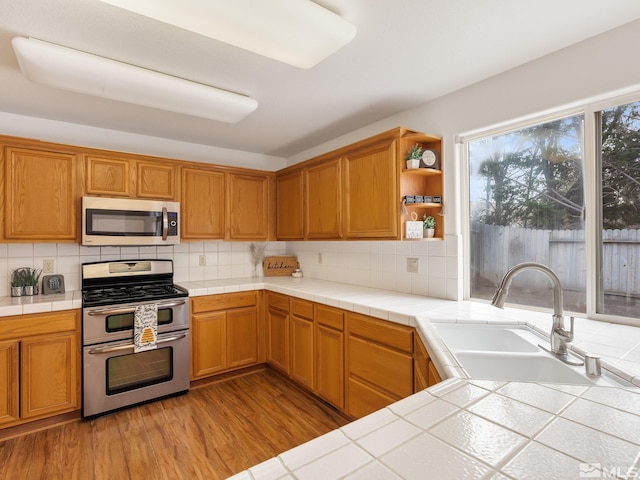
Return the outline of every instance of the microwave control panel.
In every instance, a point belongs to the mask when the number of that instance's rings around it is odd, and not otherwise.
[[[169,212],[167,213],[168,219],[168,236],[177,236],[178,234],[178,213],[176,212]]]

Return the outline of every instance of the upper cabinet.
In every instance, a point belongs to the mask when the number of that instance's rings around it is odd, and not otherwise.
[[[411,217],[411,212],[403,213],[402,202],[404,195],[431,195],[431,201],[410,207],[421,220],[424,214],[435,216],[437,220],[436,237],[442,238],[444,233],[441,218],[441,203],[434,203],[438,196],[442,200],[442,170],[419,168],[414,172],[406,169],[405,157],[410,147],[417,143],[436,152],[440,161],[441,142],[438,138],[414,132],[399,127],[283,170],[277,173],[277,239],[404,239],[404,222]],[[302,232],[299,224],[305,225]]]
[[[181,220],[181,238],[188,240],[223,239],[225,235],[225,174],[221,171],[203,168],[191,168],[183,167],[181,174],[182,185]]]
[[[98,195],[139,198],[167,200],[177,200],[176,183],[176,167],[174,163],[160,159],[156,160],[140,160],[134,157],[87,154],[85,158],[85,193],[89,195]]]
[[[341,158],[334,158],[311,167],[304,169],[305,189],[304,187],[305,238],[312,239],[333,239],[342,237],[342,212],[341,197],[342,193],[341,170]]]
[[[228,173],[228,189],[227,202],[228,208],[229,240],[269,240],[270,204],[270,178],[265,174],[250,174]]]
[[[77,163],[75,154],[29,148],[6,147],[3,152],[4,174],[4,238],[8,240],[23,241],[73,241],[77,239],[79,198],[77,187]]]
[[[304,238],[303,187],[304,189],[303,173],[301,169],[287,174],[277,176],[276,181],[276,235],[278,239],[285,240],[300,240]]]
[[[396,156],[397,140],[385,140],[380,143],[365,147],[345,155],[344,160],[344,230],[347,238],[398,238],[397,170],[397,160]]]

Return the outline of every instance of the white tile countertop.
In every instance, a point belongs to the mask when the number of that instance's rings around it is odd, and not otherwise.
[[[318,479],[447,479],[480,478],[503,479],[640,478],[640,389],[493,381],[469,379],[433,329],[432,322],[515,323],[528,325],[544,333],[551,328],[551,313],[508,308],[501,310],[484,303],[467,301],[456,302],[307,278],[263,277],[182,283],[192,296],[265,289],[415,327],[433,359],[444,381],[437,385],[235,475],[233,480]],[[574,348],[602,356],[604,367],[640,386],[640,328],[576,318]],[[68,292],[64,295],[14,298],[0,298],[0,317],[82,307],[79,292]]]

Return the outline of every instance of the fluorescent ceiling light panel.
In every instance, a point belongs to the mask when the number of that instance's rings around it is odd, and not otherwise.
[[[334,13],[309,0],[103,0],[99,0],[106,3],[242,48],[303,69],[309,69],[347,44],[355,37],[356,27]]]
[[[124,63],[31,38],[15,37],[11,40],[21,71],[26,78],[34,82],[65,90],[188,115],[230,123],[237,123],[257,108],[258,102],[253,98]]]

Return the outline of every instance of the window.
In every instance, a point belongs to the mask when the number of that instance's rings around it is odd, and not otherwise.
[[[599,245],[597,313],[638,318],[640,302],[640,101],[611,107],[596,113],[600,130],[599,140],[601,192],[601,223]]]
[[[469,171],[470,252],[470,292],[472,298],[491,299],[507,270],[520,262],[538,262],[549,266],[559,277],[562,283],[565,309],[577,312],[586,312],[586,269],[584,219],[584,193],[583,170],[584,164],[583,115],[576,115],[467,142]],[[514,278],[508,298],[508,302],[524,305],[552,307],[553,301],[548,278],[538,272],[525,271]]]
[[[555,271],[563,284],[564,310],[587,314],[588,317],[628,322],[639,321],[640,291],[640,103],[637,96],[625,100],[585,106],[585,113],[564,117],[543,123],[465,140],[469,174],[469,291],[471,298],[490,299],[507,270],[518,263],[529,261],[545,264]],[[524,272],[514,278],[507,302],[527,306],[552,307],[549,279],[537,272]],[[596,152],[585,156],[585,145],[595,146],[586,150]]]

